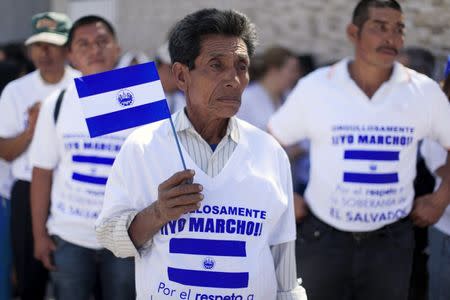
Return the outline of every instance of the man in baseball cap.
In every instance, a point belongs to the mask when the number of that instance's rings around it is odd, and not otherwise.
[[[57,90],[65,88],[79,73],[66,65],[67,51],[65,47],[71,23],[68,17],[60,13],[46,12],[33,16],[32,21],[33,34],[25,43],[28,47],[30,58],[36,67],[35,71],[9,83],[4,89],[0,97],[0,158],[10,162],[14,181],[10,196],[11,204],[11,220],[13,260],[16,269],[18,293],[22,300],[33,299],[39,300],[44,298],[47,284],[48,272],[40,262],[34,258],[30,202],[30,184],[32,173],[29,163],[28,150],[29,145],[34,135],[34,130],[40,107],[40,103],[52,93]]]

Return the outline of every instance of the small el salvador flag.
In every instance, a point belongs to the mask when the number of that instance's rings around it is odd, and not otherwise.
[[[154,62],[150,62],[124,68],[82,77],[75,79],[75,83],[78,94],[89,132],[91,138],[158,121],[164,119],[170,118],[170,111],[168,107],[165,95]]]

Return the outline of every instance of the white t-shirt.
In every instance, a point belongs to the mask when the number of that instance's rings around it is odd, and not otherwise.
[[[1,196],[7,199],[10,199],[10,194],[13,180],[11,172],[10,163],[7,162],[2,159],[0,159],[0,196]]]
[[[65,240],[80,246],[95,249],[101,248],[96,238],[94,225],[102,206],[106,182],[113,162],[124,141],[132,129],[127,130],[91,139],[85,121],[74,84],[71,84],[67,89],[62,102],[56,126],[54,120],[53,114],[57,98],[61,91],[56,91],[44,102],[38,119],[34,137],[30,149],[30,158],[32,166],[53,171],[53,180],[51,194],[51,207],[47,227],[50,234],[58,235]]]
[[[245,122],[238,120],[240,141],[223,170],[212,179],[197,167],[186,151],[182,148],[187,167],[196,171],[194,181],[203,185],[204,198],[201,208],[167,224],[153,238],[152,245],[136,259],[136,277],[137,299],[233,299],[266,299],[275,299],[277,286],[270,246],[295,240],[295,224],[293,208],[291,175],[287,156],[273,138]],[[157,199],[158,185],[182,168],[169,122],[165,120],[136,130],[124,144],[114,164],[106,189],[104,206],[96,224],[100,224],[105,220],[131,209],[140,211]]]
[[[42,78],[38,70],[37,70],[9,83],[3,90],[0,101],[0,138],[10,138],[15,137],[20,134],[26,129],[28,121],[28,115],[27,110],[34,104],[39,101],[43,101],[54,91],[65,87],[71,83],[75,77],[79,76],[79,72],[67,66],[63,78],[56,84],[47,84]],[[12,173],[14,178],[20,180],[31,181],[31,169],[29,163],[28,148],[12,162]]]
[[[440,145],[432,140],[426,138],[422,143],[420,150],[423,157],[426,165],[431,172],[435,173],[437,169],[445,164],[446,162],[448,151]],[[450,236],[450,204],[440,219],[435,225],[435,227]],[[436,182],[435,189],[439,187],[442,181],[440,177],[435,175]]]
[[[236,115],[239,118],[246,121],[255,126],[265,131],[267,130],[267,125],[269,118],[273,115],[277,108],[274,103],[272,99],[268,93],[260,83],[256,82],[249,85],[244,91],[242,95],[241,107]]]
[[[305,198],[312,212],[323,221],[338,229],[346,231],[372,231],[406,216],[410,213],[414,197],[413,182],[416,173],[415,168],[418,142],[425,137],[433,138],[446,147],[450,147],[450,108],[449,103],[437,84],[426,76],[419,74],[396,63],[391,78],[380,87],[370,100],[350,77],[348,71],[348,59],[329,67],[320,69],[300,81],[286,102],[270,120],[269,127],[274,135],[284,144],[292,144],[304,138],[310,139],[311,143],[310,155],[311,163],[310,180],[306,191]]]

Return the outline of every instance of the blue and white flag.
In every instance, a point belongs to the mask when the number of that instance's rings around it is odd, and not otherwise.
[[[344,160],[347,162],[346,169],[343,174],[343,182],[349,183],[366,184],[390,184],[399,182],[398,171],[397,171],[400,154],[399,151],[362,150],[361,150],[344,150]]]
[[[158,121],[163,119],[170,118],[170,112],[155,64],[150,62],[124,68],[82,77],[75,79],[75,83],[78,94],[89,132],[91,138],[126,129]]]

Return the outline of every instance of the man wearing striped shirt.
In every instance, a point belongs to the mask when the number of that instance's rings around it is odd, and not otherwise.
[[[239,108],[242,93],[248,82],[248,66],[255,47],[255,30],[247,17],[234,11],[221,11],[214,9],[204,9],[187,16],[176,25],[170,35],[169,47],[173,65],[172,69],[179,88],[185,93],[187,107],[174,115],[174,124],[181,143],[188,170],[181,171],[176,145],[168,120],[145,126],[135,131],[124,144],[115,162],[108,180],[103,208],[97,223],[97,236],[101,244],[120,257],[136,256],[136,285],[138,299],[306,299],[305,291],[297,284],[294,252],[295,226],[291,177],[288,159],[281,147],[269,135],[234,117]]]

